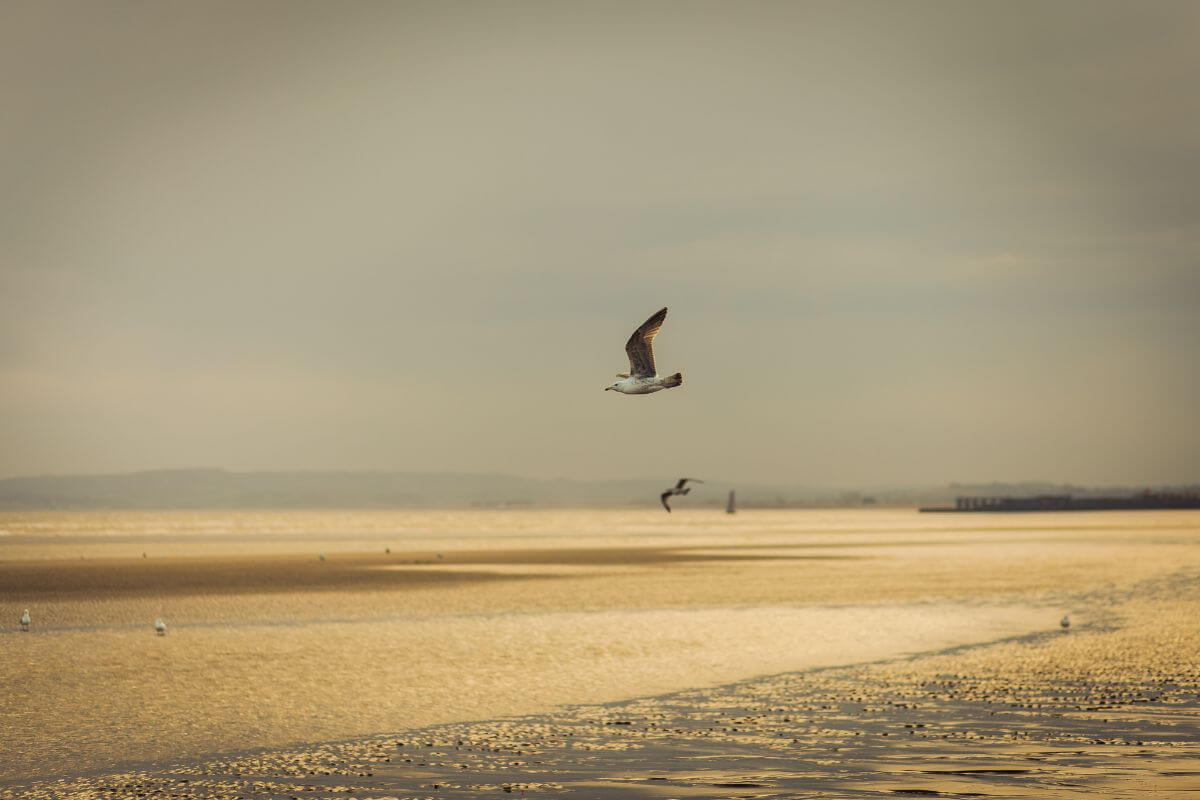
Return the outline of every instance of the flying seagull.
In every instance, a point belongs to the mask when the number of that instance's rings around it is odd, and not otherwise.
[[[23,631],[28,631],[31,623],[31,617],[28,609],[24,609],[23,613],[20,618],[20,624]]]
[[[687,495],[692,489],[686,485],[688,482],[703,483],[701,479],[687,478],[680,478],[675,486],[667,490],[660,495],[660,500],[664,508],[670,513],[671,509],[668,503],[668,498],[678,495]]]
[[[605,388],[625,394],[647,394],[679,386],[684,382],[681,372],[661,379],[657,375],[652,345],[654,338],[663,324],[668,310],[664,307],[649,318],[631,335],[625,347],[630,363],[630,372],[616,374],[621,380]]]
[[[167,626],[162,618],[157,618],[154,623],[154,628],[158,636],[165,636],[167,633]]]

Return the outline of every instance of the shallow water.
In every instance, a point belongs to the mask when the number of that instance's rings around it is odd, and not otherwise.
[[[181,563],[179,585],[142,593],[137,586],[72,593],[70,587],[34,586],[28,601],[0,587],[0,619],[13,620],[28,605],[36,623],[27,635],[6,624],[0,639],[0,745],[6,753],[0,775],[10,781],[111,769],[122,764],[186,761],[217,753],[331,740],[448,722],[535,712],[567,703],[601,702],[990,640],[1053,627],[1066,609],[1084,623],[1088,610],[1069,607],[1071,593],[1108,591],[1200,562],[1200,513],[1163,513],[925,516],[907,510],[664,514],[639,511],[84,514],[0,515],[0,571],[92,559],[113,573]],[[358,588],[354,581],[296,583],[296,558],[304,569],[354,575],[445,573],[452,581]],[[246,569],[248,591],[189,591],[212,571]],[[162,615],[169,623],[168,637],[154,637],[150,622]]]

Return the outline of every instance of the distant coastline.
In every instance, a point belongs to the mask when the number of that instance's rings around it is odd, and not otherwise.
[[[213,468],[156,470],[111,474],[16,477],[0,480],[0,511],[140,510],[261,509],[483,508],[655,507],[662,488],[676,480],[676,476],[648,477],[624,480],[542,479],[501,474],[376,471],[235,471]],[[1078,499],[1105,496],[1127,497],[1145,491],[1145,487],[1085,487],[1034,482],[929,486],[840,488],[757,484],[711,478],[696,487],[681,508],[725,508],[730,489],[737,492],[739,508],[825,508],[951,506],[962,496],[1010,497],[1071,496]],[[1179,493],[1200,493],[1200,485],[1158,489]]]

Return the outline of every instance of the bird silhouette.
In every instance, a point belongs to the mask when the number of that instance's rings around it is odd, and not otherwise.
[[[686,477],[678,480],[675,486],[663,492],[660,496],[660,501],[668,513],[672,512],[668,502],[668,498],[679,495],[686,495],[691,492],[691,487],[687,486],[688,482],[703,483],[701,479],[687,478]]]

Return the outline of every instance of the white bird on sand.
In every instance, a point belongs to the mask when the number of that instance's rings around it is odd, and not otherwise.
[[[688,482],[703,483],[701,479],[687,478],[680,478],[675,486],[667,490],[660,495],[660,501],[665,509],[670,513],[671,509],[668,503],[668,497],[687,495],[692,489],[686,485]]]
[[[1064,615],[1060,621],[1061,628],[1065,631],[1069,628],[1071,623],[1068,615]]]
[[[23,631],[28,631],[31,624],[31,619],[29,610],[26,608],[20,618],[20,624]]]
[[[167,632],[167,626],[162,618],[157,618],[154,623],[154,628],[158,636],[165,636]]]
[[[617,377],[623,379],[605,388],[625,394],[647,394],[680,386],[683,382],[682,373],[676,373],[664,378],[658,378],[652,347],[652,342],[664,322],[668,310],[665,306],[643,323],[630,337],[625,348],[630,364],[630,373],[618,373]]]

